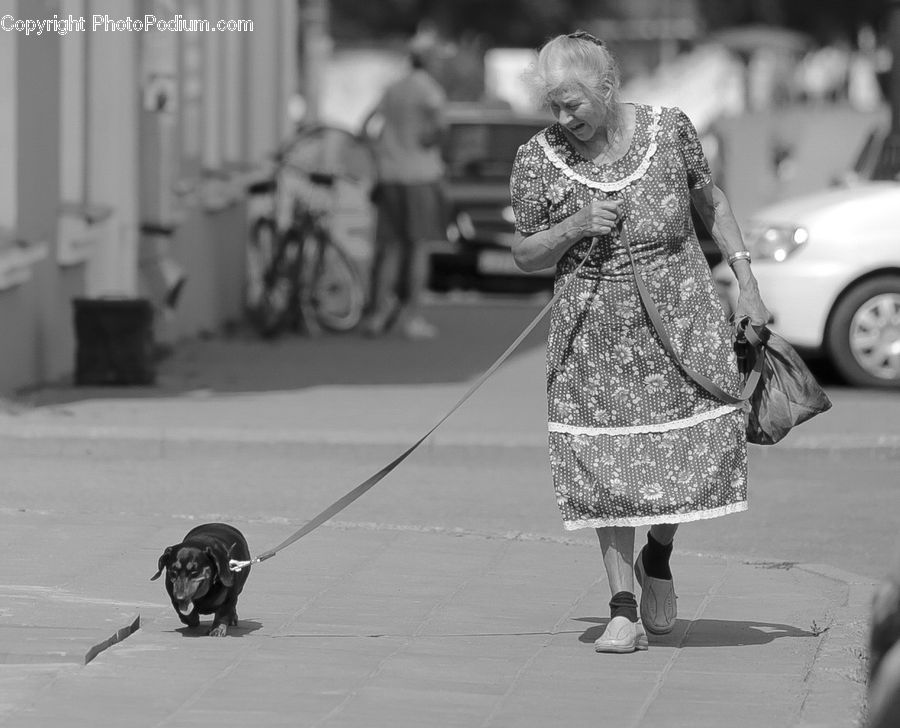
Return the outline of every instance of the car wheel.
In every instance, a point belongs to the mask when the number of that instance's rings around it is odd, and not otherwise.
[[[826,335],[826,345],[829,356],[838,371],[849,384],[866,387],[900,388],[900,276],[886,275],[867,280],[848,291],[839,301],[833,311]]]

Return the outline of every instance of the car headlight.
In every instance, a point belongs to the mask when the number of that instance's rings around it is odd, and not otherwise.
[[[746,245],[755,259],[770,259],[780,262],[785,260],[808,242],[809,234],[805,227],[799,226],[756,225],[751,228],[746,236]]]

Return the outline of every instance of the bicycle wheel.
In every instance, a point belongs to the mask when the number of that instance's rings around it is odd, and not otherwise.
[[[300,241],[293,231],[288,231],[281,239],[276,254],[263,277],[263,284],[259,299],[253,311],[253,322],[259,333],[266,338],[272,338],[280,334],[289,324],[294,313],[294,304],[297,298],[297,273],[301,250]]]
[[[312,274],[305,285],[309,286],[309,298],[316,320],[323,328],[335,332],[346,332],[356,327],[361,320],[365,303],[365,294],[362,279],[356,267],[345,251],[341,248],[329,237],[319,233],[316,246],[308,246],[312,257]]]

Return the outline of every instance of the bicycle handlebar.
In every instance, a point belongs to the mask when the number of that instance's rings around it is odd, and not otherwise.
[[[343,179],[356,184],[374,182],[377,174],[374,153],[370,138],[343,128],[326,124],[310,124],[298,128],[293,135],[268,156],[279,169],[287,168],[311,178],[316,185],[331,186],[337,180]]]

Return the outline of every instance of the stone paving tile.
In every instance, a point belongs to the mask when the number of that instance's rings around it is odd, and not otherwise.
[[[382,665],[378,681],[398,681],[431,690],[467,691],[476,694],[503,694],[518,673],[520,661],[509,656],[492,657],[483,653],[483,646],[475,646],[464,655],[452,656],[436,652],[433,643],[428,650],[414,649],[416,645],[411,645]]]
[[[660,701],[651,706],[636,725],[640,728],[658,728],[662,726],[669,728],[738,728],[789,728],[797,725],[798,708],[797,704],[781,703],[765,700],[758,702],[736,701],[689,700],[681,699],[676,703]]]
[[[0,665],[0,725],[4,724],[19,712],[29,707],[31,698],[36,700],[51,687],[54,681],[77,671],[81,668],[75,663],[62,664],[50,663],[40,665],[6,664]]]
[[[783,679],[801,679],[809,670],[815,657],[817,641],[808,646],[798,647],[776,645],[772,643],[759,646],[741,646],[736,651],[733,646],[712,647],[695,650],[688,647],[678,650],[676,666],[679,671],[715,671],[725,674],[745,674],[749,666],[756,666],[766,674],[779,676]]]
[[[176,721],[170,725],[188,728],[226,728],[242,726],[255,726],[259,728],[278,728],[282,726],[289,728],[298,728],[309,724],[304,721],[304,713],[301,708],[294,712],[285,711],[283,705],[280,703],[271,707],[241,707],[239,719],[232,707],[218,708],[214,706],[204,707],[196,707],[179,714]]]
[[[846,593],[846,586],[834,580],[797,568],[792,565],[766,562],[746,562],[742,564],[735,563],[732,568],[736,569],[738,573],[735,578],[729,578],[716,595],[722,597],[744,597],[763,605],[770,599],[804,597],[811,589],[820,592],[830,601],[841,601]],[[766,599],[759,599],[762,594]]]
[[[527,693],[518,692],[510,696],[485,724],[488,728],[520,728],[524,726],[566,726],[570,728],[595,728],[599,726],[632,726],[639,715],[640,701],[627,694],[613,697],[604,691],[601,683],[596,690],[578,695],[576,699],[562,695],[554,695],[543,691]]]
[[[799,703],[800,692],[796,683],[781,675],[748,669],[744,673],[711,671],[694,671],[686,669],[681,665],[677,665],[666,674],[658,694],[657,700],[668,703],[676,703],[683,700],[696,700],[702,697],[717,701],[723,696],[740,696],[741,702],[788,702]]]
[[[328,716],[327,722],[320,724],[332,728],[402,728],[419,728],[425,726],[432,726],[444,728],[469,728],[482,725],[483,719],[490,711],[490,704],[458,707],[449,702],[433,701],[426,696],[417,698],[406,692],[389,692],[365,690],[337,712]],[[318,721],[298,725],[319,726]]]
[[[637,652],[623,655],[615,654],[597,653],[592,644],[564,643],[556,640],[542,650],[541,659],[533,662],[521,679],[538,684],[549,682],[584,681],[595,683],[599,680],[606,681],[609,677],[628,685],[634,680],[642,681],[651,675],[656,675],[664,668],[668,661],[668,657],[662,657],[660,651]]]

